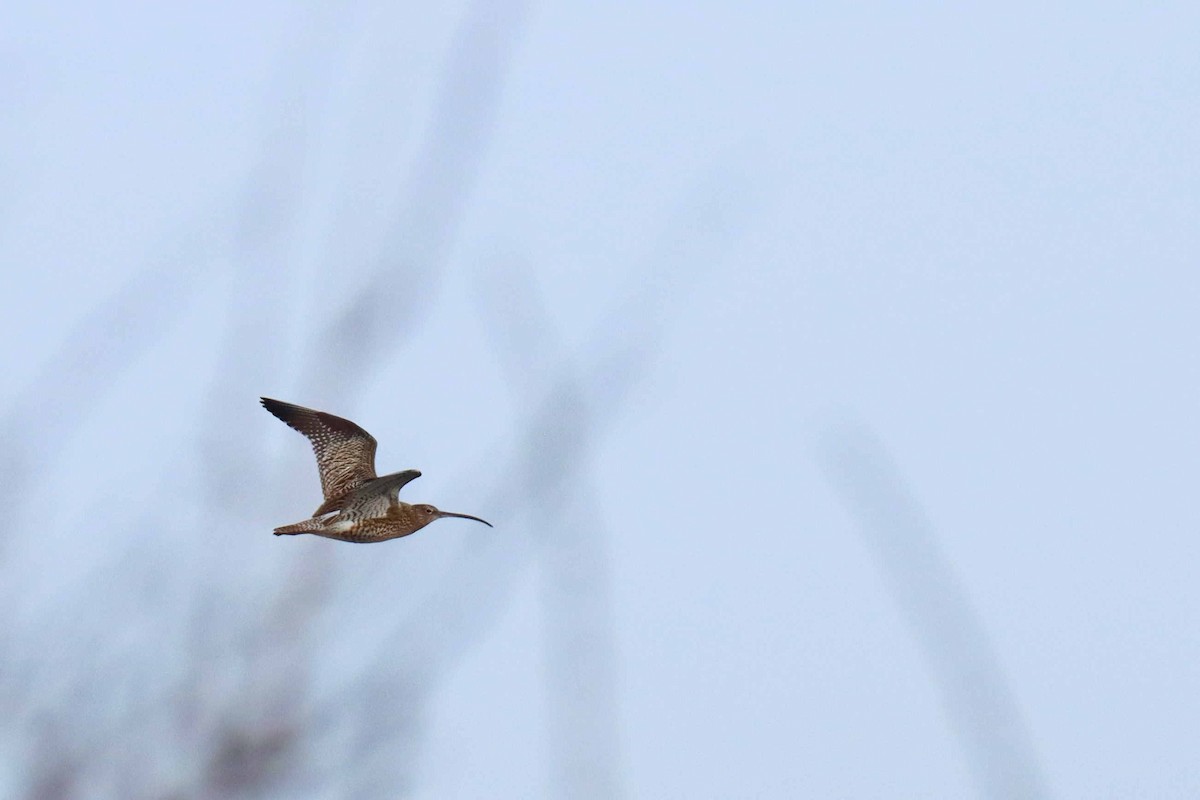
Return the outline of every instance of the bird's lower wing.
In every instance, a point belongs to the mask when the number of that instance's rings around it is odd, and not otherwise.
[[[348,504],[357,499],[366,499],[378,496],[383,496],[394,500],[403,486],[421,476],[421,472],[417,470],[405,470],[365,481],[351,493]]]
[[[407,470],[388,475],[365,482],[352,492],[348,494],[341,504],[342,514],[348,518],[363,519],[386,516],[389,508],[397,502],[399,489],[422,474],[416,470]]]

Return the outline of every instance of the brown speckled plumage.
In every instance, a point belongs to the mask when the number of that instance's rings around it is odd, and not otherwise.
[[[268,398],[261,398],[262,405],[276,417],[307,437],[311,444],[317,461],[324,501],[312,515],[316,517],[340,509],[347,495],[367,481],[376,478],[374,462],[378,442],[369,433],[351,421],[329,414]]]
[[[381,541],[409,535],[439,518],[454,517],[470,519],[492,526],[478,517],[441,511],[430,505],[412,505],[398,500],[398,492],[403,486],[421,475],[418,470],[407,470],[376,478],[374,460],[377,442],[370,434],[351,421],[326,413],[267,398],[261,398],[262,405],[274,415],[310,440],[317,460],[324,500],[311,519],[274,529],[276,535],[309,533],[339,540],[363,543]]]

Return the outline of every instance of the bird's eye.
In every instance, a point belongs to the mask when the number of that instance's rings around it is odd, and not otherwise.
[[[431,514],[432,513],[432,509],[430,508],[426,508],[425,511],[427,514]]]

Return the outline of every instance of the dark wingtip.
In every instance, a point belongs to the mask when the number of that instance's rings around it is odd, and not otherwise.
[[[352,421],[329,413],[266,397],[261,397],[260,402],[265,409],[289,426],[310,438],[316,428],[324,428],[351,437],[371,438],[369,433]]]
[[[281,415],[288,404],[281,401],[266,397],[260,397],[260,403],[264,408],[277,417],[283,419]]]
[[[314,413],[308,409],[289,403],[266,397],[260,397],[260,403],[264,408],[279,420],[298,430],[295,423],[305,412]]]

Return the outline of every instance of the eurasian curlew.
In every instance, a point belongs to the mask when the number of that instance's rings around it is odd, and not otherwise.
[[[377,542],[409,535],[438,519],[448,517],[471,519],[493,527],[487,521],[470,515],[441,511],[428,504],[411,505],[398,500],[398,492],[404,485],[422,475],[418,470],[408,470],[377,477],[374,465],[377,442],[370,434],[352,421],[330,414],[268,398],[261,398],[262,405],[276,417],[307,437],[311,443],[317,462],[324,499],[310,519],[274,529],[276,535],[309,533],[329,538],[358,543]]]

